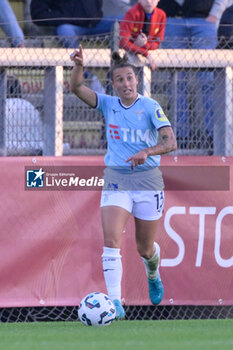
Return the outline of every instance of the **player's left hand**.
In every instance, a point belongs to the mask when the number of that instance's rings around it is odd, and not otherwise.
[[[139,165],[144,164],[148,156],[146,152],[143,150],[135,154],[126,160],[126,162],[130,162],[131,160],[131,169],[133,170],[135,165],[136,166]]]

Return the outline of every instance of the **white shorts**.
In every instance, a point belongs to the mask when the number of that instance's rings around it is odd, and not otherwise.
[[[158,220],[162,216],[164,207],[164,191],[113,191],[103,190],[101,198],[101,207],[108,206],[118,206],[125,209],[135,217],[144,220]]]

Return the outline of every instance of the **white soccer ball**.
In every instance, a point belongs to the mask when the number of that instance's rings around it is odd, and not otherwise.
[[[116,310],[114,305],[112,301],[106,294],[99,292],[93,292],[84,297],[81,301],[80,306],[78,310],[78,314],[80,321],[84,324],[88,326],[105,326],[111,324],[115,319],[116,314]]]

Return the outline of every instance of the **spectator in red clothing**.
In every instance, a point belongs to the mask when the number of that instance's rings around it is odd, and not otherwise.
[[[150,55],[149,50],[154,50],[158,48],[162,41],[164,36],[165,26],[166,20],[166,16],[165,12],[157,7],[159,0],[139,0],[137,4],[129,9],[126,13],[120,25],[120,46],[126,50],[132,53],[136,54],[140,54],[144,56],[148,59],[151,69],[154,70],[156,69],[156,63],[152,56]]]

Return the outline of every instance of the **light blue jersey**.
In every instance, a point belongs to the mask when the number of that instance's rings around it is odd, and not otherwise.
[[[97,95],[97,109],[104,115],[106,123],[106,133],[108,146],[106,155],[105,156],[105,164],[109,167],[113,167],[122,168],[123,171],[130,171],[130,162],[126,164],[126,160],[133,155],[146,148],[151,147],[156,145],[158,140],[158,130],[163,127],[169,126],[171,125],[164,113],[160,105],[153,99],[139,95],[135,101],[131,106],[127,107],[123,105],[119,97],[96,93]],[[160,162],[160,155],[149,156],[144,164],[135,167],[135,171],[142,171],[159,166]]]

